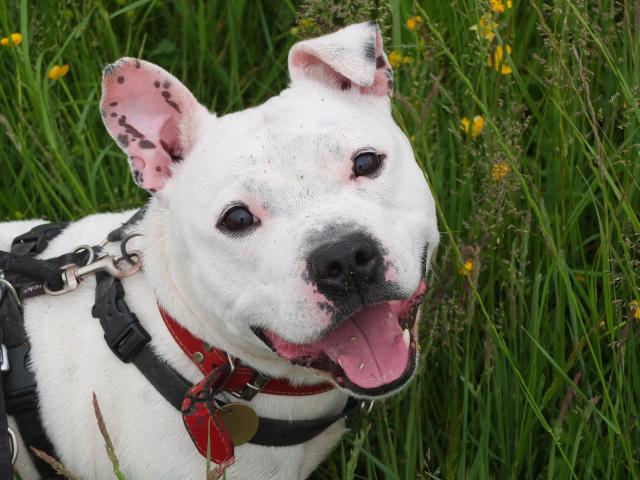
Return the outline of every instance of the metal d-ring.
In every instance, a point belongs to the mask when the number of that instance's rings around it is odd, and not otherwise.
[[[89,256],[85,264],[86,265],[93,263],[95,257],[95,253],[93,247],[90,246],[85,244],[84,244],[77,246],[73,251],[73,253],[79,253],[83,251],[87,251],[89,254]]]
[[[19,445],[15,433],[11,428],[7,428],[10,442],[11,464],[14,466],[18,455]]]
[[[0,278],[0,284],[4,285],[15,300],[18,306],[21,307],[22,305],[18,294],[13,285],[7,280],[1,277]]]
[[[120,249],[123,259],[127,261],[130,265],[134,265],[138,263],[140,259],[140,252],[136,251],[129,252],[126,247],[128,243],[131,239],[135,237],[139,237],[143,236],[142,233],[136,232],[132,232],[125,237],[120,243]],[[133,259],[136,258],[136,260]]]

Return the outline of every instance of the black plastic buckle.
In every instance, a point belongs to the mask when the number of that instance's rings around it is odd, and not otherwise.
[[[92,310],[92,315],[99,320],[104,332],[105,341],[114,354],[123,362],[130,363],[151,339],[150,335],[139,322],[138,318],[128,307],[124,299],[124,290],[120,281],[104,273],[97,273],[96,300]]]
[[[33,373],[27,366],[30,347],[29,343],[27,343],[8,349],[9,369],[3,373],[6,407],[7,413],[11,415],[31,410],[36,408],[37,402],[36,381]]]
[[[122,361],[129,364],[152,338],[139,322],[133,313],[129,312],[133,318],[131,322],[126,325],[123,329],[116,333],[109,332],[109,336],[106,331],[104,337],[108,345],[115,355]]]

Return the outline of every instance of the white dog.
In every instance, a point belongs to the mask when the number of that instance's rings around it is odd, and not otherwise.
[[[141,251],[143,270],[123,281],[128,305],[150,335],[152,350],[193,384],[200,382],[204,375],[178,345],[163,322],[158,305],[193,334],[263,374],[302,386],[330,382],[336,387],[322,393],[301,396],[258,393],[248,404],[262,417],[294,420],[315,419],[341,412],[350,396],[373,399],[395,392],[409,381],[417,365],[416,307],[424,292],[426,271],[439,240],[434,201],[407,139],[392,118],[390,99],[393,81],[376,23],[364,23],[294,45],[289,53],[290,86],[262,105],[222,117],[209,113],[178,80],[156,65],[125,57],[104,70],[101,110],[107,130],[126,154],[136,182],[153,194],[144,218],[130,229],[143,234],[130,242]],[[24,311],[43,424],[61,462],[80,479],[104,479],[114,477],[90,402],[95,391],[123,471],[131,479],[202,479],[206,462],[189,437],[181,416],[133,365],[121,362],[106,345],[100,323],[91,315],[96,281],[90,277],[73,292],[55,297],[44,295],[27,300]],[[346,430],[341,419],[309,441],[291,446],[269,447],[248,443],[235,448],[235,461],[226,472],[229,479],[304,479],[318,466]],[[73,223],[51,242],[40,259],[68,253],[80,244],[97,245],[134,212],[93,215]],[[1,223],[0,250],[8,250],[12,239],[42,221]],[[38,478],[22,441],[17,466],[24,479]],[[118,244],[110,244],[106,251],[117,252]]]

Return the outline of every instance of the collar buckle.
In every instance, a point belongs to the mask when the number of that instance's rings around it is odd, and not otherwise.
[[[237,398],[248,401],[252,400],[255,396],[258,393],[262,390],[271,378],[256,371],[251,380],[245,384],[243,389],[239,391],[231,390],[226,391]],[[236,368],[235,359],[226,351],[227,361],[230,369],[222,383],[218,386],[218,391],[224,390],[225,387],[235,372]]]
[[[243,390],[237,392],[235,391],[229,392],[237,398],[248,401],[252,400],[266,385],[272,378],[261,373],[256,371],[251,381],[246,383]]]

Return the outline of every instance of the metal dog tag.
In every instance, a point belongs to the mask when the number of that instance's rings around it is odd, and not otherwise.
[[[246,405],[238,403],[231,403],[224,406],[217,411],[219,417],[225,427],[235,446],[241,445],[251,440],[257,432],[259,423],[259,418],[253,409]]]

